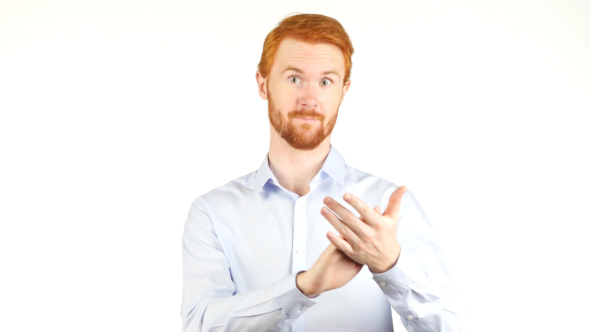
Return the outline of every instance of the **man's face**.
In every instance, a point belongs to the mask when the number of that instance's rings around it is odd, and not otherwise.
[[[331,134],[336,122],[339,107],[349,86],[350,81],[345,86],[342,82],[345,68],[343,55],[339,48],[330,44],[310,44],[290,39],[284,39],[281,44],[275,56],[273,66],[267,80],[268,111],[271,124],[280,136],[291,146],[296,149],[309,150],[316,148],[325,138]]]

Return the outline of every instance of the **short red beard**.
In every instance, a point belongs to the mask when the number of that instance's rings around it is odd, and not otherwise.
[[[335,115],[324,125],[324,116],[311,111],[300,110],[298,111],[292,111],[288,113],[288,121],[284,121],[279,110],[276,109],[271,97],[270,90],[268,90],[268,114],[270,122],[279,135],[293,148],[301,150],[313,150],[323,142],[326,137],[330,135],[335,125],[337,119],[339,106]],[[322,123],[313,134],[311,132],[313,126],[307,123],[296,125],[292,122],[295,117],[301,117],[317,119]]]

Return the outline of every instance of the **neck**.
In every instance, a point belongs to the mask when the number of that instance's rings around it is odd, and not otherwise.
[[[310,190],[310,183],[320,170],[330,150],[330,136],[327,136],[325,140],[313,150],[299,150],[292,147],[277,133],[271,125],[271,136],[269,152],[269,167],[281,185],[285,188],[301,196],[306,195]]]

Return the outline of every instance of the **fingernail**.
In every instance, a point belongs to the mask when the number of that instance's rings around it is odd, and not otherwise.
[[[332,203],[331,202],[331,198],[327,197],[325,199],[325,203],[328,204]]]
[[[351,199],[351,195],[347,193],[344,195],[344,199],[348,201]]]

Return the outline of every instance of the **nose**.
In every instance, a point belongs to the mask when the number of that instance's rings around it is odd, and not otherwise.
[[[309,110],[313,110],[317,108],[318,104],[318,99],[319,95],[316,87],[311,84],[308,84],[300,90],[301,93],[299,99],[299,105],[302,109]]]

